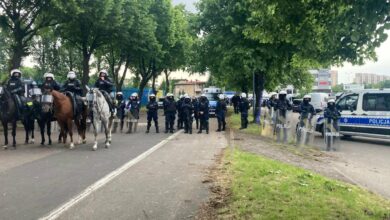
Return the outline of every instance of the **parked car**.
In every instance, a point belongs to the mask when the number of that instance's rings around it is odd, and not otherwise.
[[[361,136],[390,139],[390,90],[363,90],[345,94],[336,101],[336,107],[341,111],[341,117],[339,121],[340,133],[341,134],[347,137],[354,136]],[[316,131],[323,132],[324,119],[323,114],[317,116]]]
[[[164,106],[164,102],[165,98],[159,98],[158,101],[158,107],[159,109],[163,109],[164,108],[163,104]]]
[[[311,99],[310,104],[313,105],[313,106],[316,111],[321,110],[323,110],[327,105],[327,101],[329,97],[329,94],[325,93],[310,93]]]

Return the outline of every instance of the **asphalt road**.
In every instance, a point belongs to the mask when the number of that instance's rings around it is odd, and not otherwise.
[[[145,136],[145,126],[141,126],[138,133],[129,135],[123,134],[114,134],[113,139],[113,144],[109,149],[105,149],[102,140],[99,145],[99,149],[95,152],[91,151],[92,143],[76,146],[75,150],[69,150],[62,145],[55,145],[51,148],[43,147],[36,145],[20,146],[17,150],[0,151],[0,197],[0,219],[36,219],[41,217],[68,200],[88,186],[131,159],[136,157],[169,136],[162,133]]]

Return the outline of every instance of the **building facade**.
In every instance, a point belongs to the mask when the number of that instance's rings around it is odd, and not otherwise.
[[[390,80],[390,76],[376,74],[366,73],[356,73],[353,82],[356,84],[378,84],[378,83],[386,80]]]
[[[317,70],[309,70],[309,71],[312,75],[314,79],[314,81],[312,91],[314,92],[318,92],[331,93],[332,89],[332,77],[331,70],[327,69],[321,69]]]
[[[205,86],[206,82],[195,80],[194,81],[188,80],[182,80],[184,81],[180,81],[175,84],[174,93],[175,96],[178,96],[182,95],[187,94],[191,96],[197,96],[201,95],[202,91]]]
[[[331,77],[331,86],[333,87],[337,85],[338,85],[338,71],[336,70],[332,70],[330,71]]]

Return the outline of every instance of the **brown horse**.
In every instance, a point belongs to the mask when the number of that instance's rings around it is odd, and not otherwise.
[[[79,117],[75,117],[73,113],[73,107],[72,102],[70,97],[66,95],[54,90],[46,91],[45,90],[44,95],[52,95],[52,106],[48,103],[42,103],[43,111],[50,111],[52,107],[54,111],[54,116],[57,120],[60,127],[60,136],[59,141],[62,138],[63,143],[65,144],[67,139],[67,134],[69,134],[71,142],[70,145],[70,149],[74,149],[73,134],[73,119],[75,122],[75,124],[78,130],[78,135],[82,138],[82,142],[85,143],[86,134],[86,126],[87,110],[85,107]]]

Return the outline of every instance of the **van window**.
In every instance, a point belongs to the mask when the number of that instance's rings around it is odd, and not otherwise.
[[[359,98],[358,94],[352,94],[341,98],[337,103],[337,107],[342,111],[347,110],[352,110],[350,109],[356,110],[357,108],[358,96]]]
[[[365,94],[363,97],[363,110],[366,111],[390,111],[390,94],[386,94],[382,93],[383,94]]]

